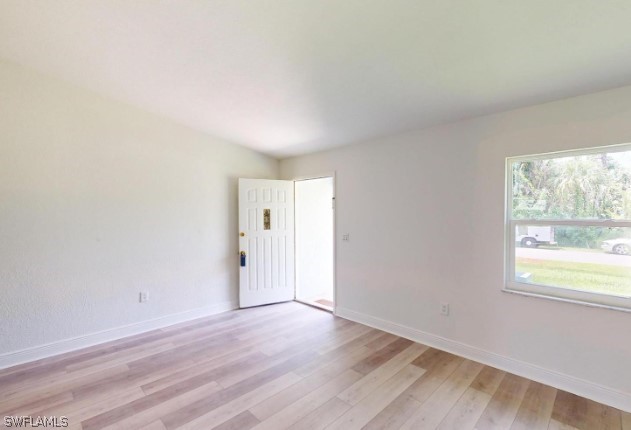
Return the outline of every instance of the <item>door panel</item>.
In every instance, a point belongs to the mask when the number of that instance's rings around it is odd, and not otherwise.
[[[288,181],[253,179],[239,179],[239,239],[240,253],[245,252],[245,266],[240,266],[240,307],[247,307],[293,300],[295,292],[294,285],[294,181]]]

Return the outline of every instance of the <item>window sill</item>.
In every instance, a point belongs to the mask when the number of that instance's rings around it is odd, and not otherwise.
[[[631,308],[627,308],[623,307],[608,305],[590,302],[579,300],[534,293],[523,291],[511,289],[504,287],[501,292],[512,294],[543,299],[568,303],[578,305],[590,307],[601,308],[618,311],[629,313],[631,313]]]

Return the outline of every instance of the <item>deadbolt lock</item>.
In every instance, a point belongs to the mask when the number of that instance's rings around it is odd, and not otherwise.
[[[244,232],[240,232],[240,236],[243,237],[245,236],[245,233]]]

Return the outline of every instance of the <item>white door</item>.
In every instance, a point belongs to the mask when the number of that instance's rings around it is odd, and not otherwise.
[[[293,300],[295,295],[294,286],[294,185],[293,181],[253,179],[239,179],[239,198],[240,294],[240,308]]]

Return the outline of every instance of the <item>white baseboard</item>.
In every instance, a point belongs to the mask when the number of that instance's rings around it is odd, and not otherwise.
[[[338,306],[335,311],[337,316],[357,322],[402,337],[496,368],[599,402],[622,410],[631,413],[631,393],[626,393],[578,378],[553,371],[512,358],[507,357],[456,341],[435,335]]]
[[[187,321],[239,308],[237,304],[232,302],[224,302],[214,305],[190,310],[128,325],[105,330],[73,338],[65,339],[47,344],[41,345],[7,353],[0,354],[0,369],[6,368],[40,359],[49,357],[118,339]]]

